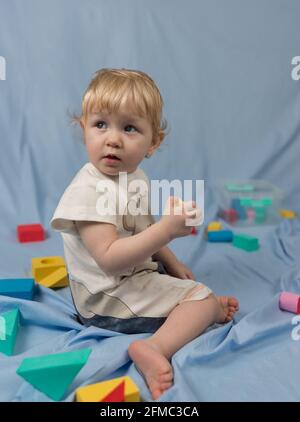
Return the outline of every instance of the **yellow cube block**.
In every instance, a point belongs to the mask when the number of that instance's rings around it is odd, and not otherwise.
[[[78,388],[76,391],[76,394],[75,398],[77,402],[100,402],[104,399],[110,394],[123,382],[125,382],[124,399],[125,402],[140,402],[140,393],[138,388],[129,376],[125,376],[102,382]]]
[[[34,279],[38,282],[45,278],[58,269],[66,266],[63,258],[59,256],[48,256],[46,257],[32,258],[32,275]]]
[[[207,231],[218,231],[222,229],[222,223],[220,222],[215,221],[210,223],[209,222],[207,229]]]
[[[283,209],[279,210],[279,212],[280,216],[287,219],[291,219],[295,218],[297,214],[294,211],[286,209]]]

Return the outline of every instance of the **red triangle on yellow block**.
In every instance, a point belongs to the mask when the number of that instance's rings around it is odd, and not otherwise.
[[[106,396],[102,399],[99,401],[104,402],[124,402],[125,396],[125,381],[123,381]]]

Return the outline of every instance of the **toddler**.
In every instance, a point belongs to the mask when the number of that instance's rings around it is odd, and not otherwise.
[[[150,77],[141,71],[121,69],[102,69],[95,74],[83,97],[81,115],[76,119],[80,123],[89,162],[81,168],[63,194],[51,221],[52,228],[62,233],[72,296],[79,320],[86,326],[92,325],[107,329],[131,334],[144,332],[152,334],[148,339],[134,341],[129,347],[129,355],[145,379],[154,400],[172,385],[173,373],[170,361],[174,353],[201,333],[212,324],[230,321],[238,308],[238,301],[232,297],[216,297],[208,287],[196,281],[192,273],[166,246],[174,238],[190,235],[192,227],[185,225],[185,219],[197,217],[199,211],[193,202],[194,210],[188,211],[182,202],[170,197],[161,219],[156,222],[149,211],[149,181],[145,173],[138,167],[144,158],[152,156],[164,139],[166,126],[162,116],[163,101],[156,85]],[[148,188],[147,193],[142,188],[137,192],[128,187],[137,184]],[[168,274],[161,274],[158,270],[158,262],[162,262]],[[148,212],[136,213],[133,209],[144,209]],[[127,184],[120,182],[124,175],[127,179]],[[179,205],[181,212],[174,212]]]

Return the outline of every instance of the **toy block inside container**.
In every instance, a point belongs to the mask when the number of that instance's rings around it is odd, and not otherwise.
[[[231,202],[231,209],[235,209],[237,212],[238,218],[242,220],[243,220],[247,219],[247,215],[245,207],[242,204],[240,199],[238,198],[233,198]]]
[[[52,288],[64,287],[68,285],[68,276],[66,267],[65,262],[63,258],[59,256],[45,256],[47,257],[32,258],[32,274],[35,279],[38,283],[43,285],[47,287],[54,287]]]
[[[57,401],[61,399],[77,374],[86,363],[92,350],[90,349],[80,349],[78,350],[55,354],[46,355],[30,358],[25,358],[17,370],[17,374],[21,376],[38,390],[42,392],[54,400]]]
[[[131,378],[127,376],[117,378],[86,386],[78,388],[76,391],[76,395],[75,397],[77,402],[140,402],[140,393],[138,388]]]
[[[259,249],[259,242],[257,238],[243,234],[234,234],[233,239],[233,245],[238,248],[245,250],[249,252],[255,251]]]
[[[278,210],[281,206],[283,195],[281,190],[275,186],[263,180],[252,180],[250,181],[220,182],[216,185],[216,199],[219,209],[219,214],[224,220],[233,225],[242,226],[268,224],[277,224],[280,220],[278,214]],[[236,214],[231,210],[235,210]]]
[[[32,300],[34,294],[35,288],[35,283],[33,278],[24,278],[20,279],[0,279],[0,295],[18,298],[23,299]]]
[[[13,355],[14,347],[20,323],[20,313],[18,308],[16,308],[11,310],[0,315],[0,352],[5,354],[9,356]]]
[[[230,223],[235,223],[238,219],[238,213],[235,209],[231,208],[230,209],[226,209],[222,211],[221,210],[220,216],[226,221]]]
[[[43,226],[40,224],[29,224],[27,225],[18,225],[17,228],[17,235],[19,242],[23,243],[28,242],[32,242],[41,241],[45,240],[45,232]]]

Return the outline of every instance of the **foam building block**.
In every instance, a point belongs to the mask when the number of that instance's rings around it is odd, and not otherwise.
[[[228,191],[233,192],[251,192],[255,190],[255,186],[251,184],[227,184],[226,187]]]
[[[48,256],[46,257],[32,258],[32,274],[35,279],[37,283],[44,285],[46,287],[56,288],[65,287],[68,285],[68,275],[64,259],[59,256]]]
[[[194,226],[193,228],[192,226],[191,235],[196,235],[197,234],[197,230]]]
[[[30,224],[28,225],[18,225],[17,228],[17,235],[19,242],[23,243],[26,242],[30,242],[41,241],[45,239],[45,232],[43,226],[40,224]]]
[[[65,392],[81,369],[86,363],[91,352],[91,349],[82,349],[74,351],[41,356],[30,358],[25,358],[17,370],[17,374],[22,377],[37,389],[56,401],[59,401],[63,396]]]
[[[234,209],[229,209],[222,211],[221,216],[225,221],[232,223],[236,222],[238,219],[238,214],[236,210]]]
[[[285,310],[293,313],[300,314],[300,295],[295,293],[289,292],[283,292],[280,294],[279,301],[279,307],[283,310]]]
[[[233,239],[233,245],[238,248],[245,250],[249,252],[258,250],[259,248],[259,242],[257,238],[243,234],[234,234]]]
[[[222,229],[222,223],[217,221],[213,221],[208,224],[207,230],[208,232],[211,231],[218,231]]]
[[[125,376],[87,386],[81,387],[76,390],[76,394],[75,398],[77,402],[140,402],[140,393],[138,388],[129,376]]]
[[[18,307],[12,310],[4,313],[0,315],[0,352],[5,354],[9,356],[13,355],[14,347],[20,323],[20,313]]]
[[[236,210],[238,215],[239,219],[244,220],[247,218],[246,211],[244,207],[244,206],[241,205],[241,202],[239,198],[233,198],[231,204],[231,208]]]
[[[296,218],[296,213],[294,211],[286,209],[283,209],[279,210],[279,213],[281,217],[288,219],[292,219]]]
[[[66,267],[61,267],[56,270],[52,273],[47,276],[40,281],[39,284],[41,284],[46,287],[53,288],[60,288],[65,287],[69,284],[68,275]]]
[[[32,300],[34,294],[35,286],[34,279],[30,278],[24,278],[20,279],[0,279],[0,295],[8,296],[23,299]]]
[[[217,231],[210,231],[207,233],[208,241],[211,242],[231,242],[233,238],[233,232],[230,230],[219,230]]]
[[[250,208],[249,207],[246,211],[248,220],[250,221],[248,222],[253,222],[255,218],[256,215],[254,210]]]

